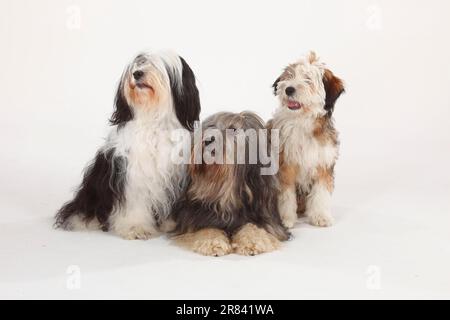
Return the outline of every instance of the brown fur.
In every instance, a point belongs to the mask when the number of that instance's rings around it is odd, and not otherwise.
[[[283,153],[281,153],[280,156],[280,166],[278,174],[279,180],[281,185],[281,189],[284,189],[290,186],[295,185],[299,170],[299,166],[296,164],[292,165],[285,162],[284,160]]]
[[[304,214],[306,210],[306,199],[307,195],[298,190],[297,189],[296,195],[297,193],[297,215],[299,216]]]
[[[323,81],[326,94],[325,105],[325,110],[327,110],[330,117],[334,109],[335,102],[345,90],[344,85],[342,80],[334,75],[329,69],[325,69],[323,77]]]
[[[334,181],[333,168],[329,168],[319,167],[316,170],[316,175],[315,180],[319,183],[320,183],[324,184],[329,192],[332,192],[334,188]]]
[[[163,89],[161,86],[161,79],[154,75],[146,75],[145,83],[148,87],[144,88],[140,88],[133,84],[130,79],[125,79],[125,90],[127,93],[128,98],[133,105],[137,105],[142,106],[145,108],[150,108],[158,104],[163,96],[158,95],[157,92],[161,93],[165,91]]]
[[[329,142],[335,145],[339,144],[338,143],[337,132],[333,124],[332,119],[326,116],[317,119],[315,124],[315,128],[313,132],[313,137],[319,141],[321,145],[324,145]]]
[[[281,246],[281,242],[275,237],[264,229],[256,226],[254,224],[248,223],[241,228],[238,232],[233,235],[232,240],[232,247],[234,252],[242,255],[253,256],[259,254],[273,251],[277,249]]]
[[[207,228],[194,232],[181,235],[174,238],[177,244],[181,246],[203,255],[212,256],[221,256],[226,255],[232,252],[232,249],[229,238],[225,232],[219,229],[211,228]]]

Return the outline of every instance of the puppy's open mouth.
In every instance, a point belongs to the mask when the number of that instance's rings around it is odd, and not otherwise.
[[[299,110],[302,106],[299,102],[291,100],[288,100],[287,103],[287,107],[291,110]]]

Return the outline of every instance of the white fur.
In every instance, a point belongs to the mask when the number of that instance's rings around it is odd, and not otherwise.
[[[183,129],[174,113],[169,113],[166,117],[153,119],[149,113],[149,118],[139,117],[129,122],[122,128],[112,133],[108,140],[108,145],[115,145],[116,155],[127,158],[125,193],[125,203],[110,216],[110,226],[112,231],[125,238],[133,238],[137,234],[136,238],[146,238],[156,232],[154,216],[159,215],[163,220],[167,218],[173,203],[179,195],[183,188],[186,174],[186,169],[184,165],[177,165],[172,163],[170,156],[175,144],[170,138],[170,130]]]
[[[68,230],[74,231],[85,230],[97,230],[101,228],[100,224],[96,218],[93,219],[88,222],[84,221],[78,214],[70,217],[67,224],[65,228]]]
[[[310,223],[314,225],[324,227],[331,226],[333,223],[333,219],[331,215],[331,193],[327,190],[326,186],[319,183],[315,183],[312,187],[306,201],[306,211],[305,213],[309,219]]]
[[[315,175],[317,166],[329,167],[334,164],[338,156],[338,147],[331,144],[323,145],[313,137],[315,116],[310,116],[298,115],[292,116],[293,111],[289,110],[282,106],[275,114],[274,119],[274,128],[280,128],[280,141],[281,149],[284,154],[284,159],[288,164],[299,164],[299,174],[296,180],[303,192],[310,192],[310,185],[312,178]]]
[[[170,155],[177,144],[171,140],[171,134],[173,130],[185,130],[176,117],[170,90],[169,76],[166,69],[166,65],[174,72],[177,83],[176,90],[182,90],[182,65],[179,57],[175,53],[166,52],[158,54],[146,54],[145,65],[135,65],[130,68],[130,74],[136,69],[149,69],[154,70],[156,81],[160,82],[160,89],[167,92],[160,92],[160,98],[159,105],[148,108],[134,107],[134,119],[130,121],[122,128],[118,128],[112,132],[107,141],[107,148],[114,148],[117,156],[125,157],[127,161],[125,192],[125,203],[116,209],[110,217],[109,222],[111,230],[126,239],[146,239],[157,232],[155,217],[159,217],[161,222],[167,218],[174,202],[179,196],[185,185],[186,173],[186,166],[172,163]]]
[[[284,226],[288,228],[292,228],[295,224],[297,220],[297,200],[295,186],[293,186],[282,191],[279,197],[278,202],[278,207],[281,218]]]

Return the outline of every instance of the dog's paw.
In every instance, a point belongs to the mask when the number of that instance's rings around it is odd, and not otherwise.
[[[69,231],[74,231],[95,230],[100,230],[102,225],[98,222],[97,218],[93,218],[90,220],[83,218],[80,214],[76,214],[71,216],[65,220],[56,222],[55,225],[56,228],[60,228]]]
[[[297,221],[297,215],[283,215],[281,216],[282,220],[282,223],[285,227],[289,229],[294,227],[294,226]]]
[[[312,213],[308,215],[309,223],[312,225],[322,227],[329,227],[333,225],[334,224],[334,220],[330,213]]]
[[[232,238],[232,246],[234,252],[241,255],[252,256],[263,253],[268,252],[274,251],[280,247],[280,241],[267,231],[252,224],[247,224],[239,230]]]
[[[217,257],[226,255],[232,252],[232,248],[228,237],[224,231],[217,229],[204,229],[196,232],[184,234],[175,238],[175,239],[178,244],[195,252],[207,256],[213,256]]]
[[[213,256],[217,257],[222,256],[229,254],[232,250],[231,245],[228,238],[217,238],[213,239],[197,240],[194,244],[192,249],[196,252],[203,255],[209,256]]]
[[[140,226],[134,226],[127,229],[117,231],[117,234],[126,240],[147,240],[151,238],[155,234],[153,230],[149,230]]]

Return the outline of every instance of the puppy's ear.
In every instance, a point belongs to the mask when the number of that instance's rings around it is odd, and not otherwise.
[[[133,116],[132,110],[127,101],[123,92],[124,84],[123,76],[118,86],[114,102],[114,111],[109,121],[112,125],[116,125],[120,126],[124,125],[128,121],[132,120]]]
[[[281,80],[281,76],[279,77],[275,80],[275,81],[272,86],[274,95],[277,95],[278,85],[278,84]]]
[[[178,119],[185,128],[191,131],[194,129],[194,122],[199,120],[199,116],[201,109],[199,93],[196,83],[194,74],[190,67],[182,57],[179,57],[182,64],[182,80],[181,78],[182,87],[178,88],[178,81],[175,79],[171,79],[171,86],[175,110]]]
[[[325,104],[325,110],[327,111],[327,115],[330,116],[332,115],[336,101],[339,97],[345,90],[344,85],[342,80],[334,75],[330,70],[326,69],[325,70],[323,77],[324,88],[326,93]]]

